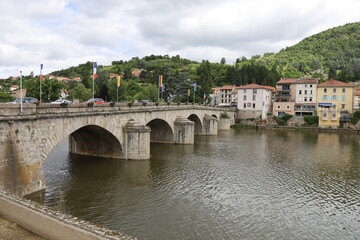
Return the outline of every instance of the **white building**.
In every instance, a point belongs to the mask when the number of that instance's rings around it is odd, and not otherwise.
[[[272,95],[275,90],[275,88],[267,86],[263,86],[256,84],[249,84],[241,87],[237,87],[238,94],[237,95],[238,97],[237,106],[239,110],[239,115],[237,116],[241,119],[255,118],[259,118],[266,119],[267,117],[267,113],[271,111],[272,107]]]
[[[296,116],[316,115],[316,108],[315,108],[317,100],[316,98],[317,94],[317,88],[318,80],[320,79],[295,79],[294,86],[295,84],[295,107],[294,111]]]

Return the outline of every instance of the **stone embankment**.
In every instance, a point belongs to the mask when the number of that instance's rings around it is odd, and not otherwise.
[[[24,233],[33,238],[16,238],[19,239],[31,239],[38,240],[45,238],[45,239],[64,240],[62,239],[71,240],[136,240],[134,238],[106,228],[88,222],[59,212],[45,206],[40,205],[29,200],[23,199],[5,192],[0,192],[0,216],[42,237],[40,238],[28,232]],[[15,229],[15,234],[7,224],[10,224],[6,221],[1,221],[2,227],[10,231],[0,233],[0,238],[12,240],[13,236],[18,236],[23,229]],[[8,234],[6,238],[2,238],[2,234]]]

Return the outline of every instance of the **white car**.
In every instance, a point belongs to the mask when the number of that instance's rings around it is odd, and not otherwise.
[[[50,103],[53,104],[62,104],[63,103],[72,104],[74,103],[70,100],[64,99],[59,99]]]

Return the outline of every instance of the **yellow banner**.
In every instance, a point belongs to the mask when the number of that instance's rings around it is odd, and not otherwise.
[[[117,76],[117,87],[120,87],[121,83],[120,79],[122,78],[119,76]]]
[[[159,87],[162,87],[163,76],[161,74],[159,77]]]

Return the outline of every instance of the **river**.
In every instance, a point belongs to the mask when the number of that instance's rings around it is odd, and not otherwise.
[[[45,163],[46,188],[44,204],[57,207],[73,215],[141,239],[171,240],[176,239],[187,240],[236,239],[316,239],[331,240],[360,239],[360,135],[344,133],[321,133],[306,131],[262,130],[243,129],[220,132],[218,136],[195,136],[195,145],[151,144],[151,161],[131,161],[75,156],[69,155],[67,151],[67,141],[63,141],[49,156]]]

